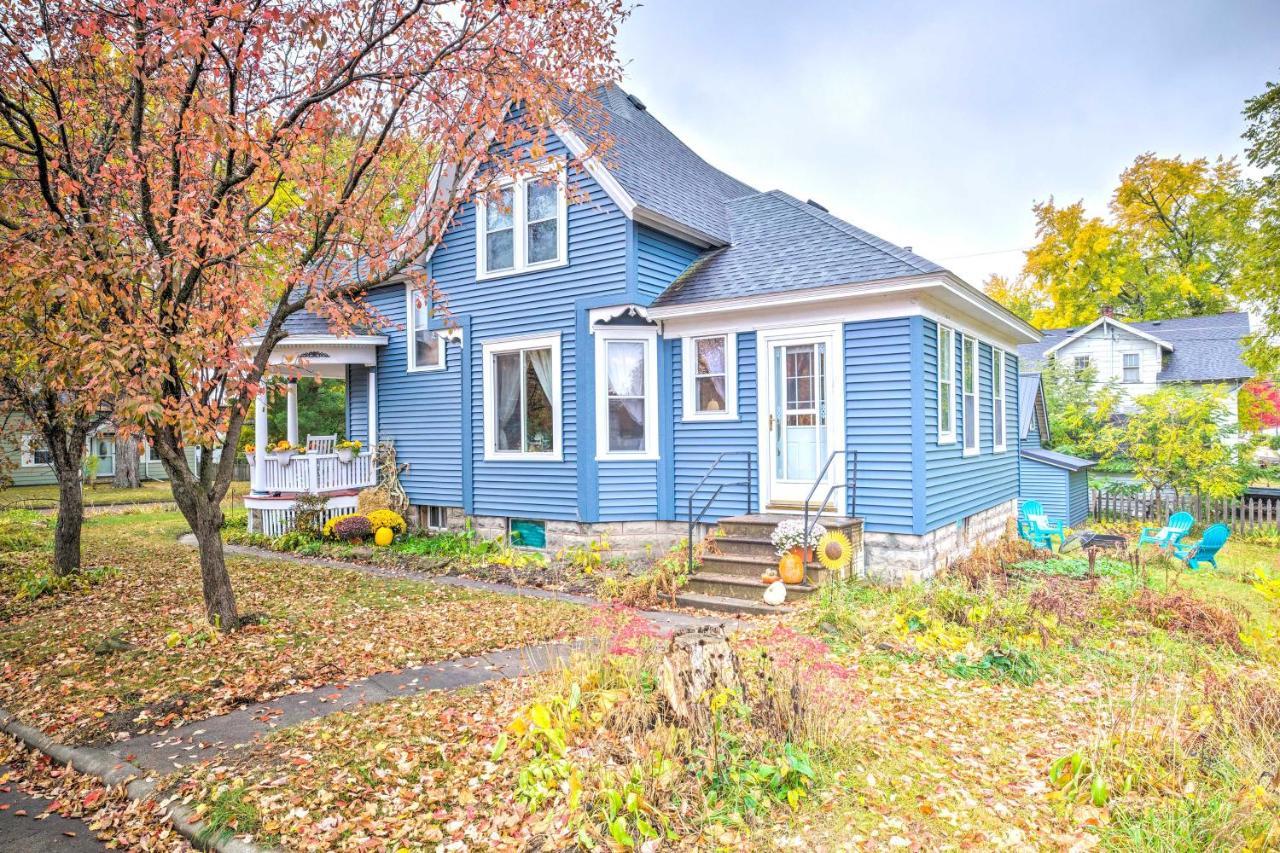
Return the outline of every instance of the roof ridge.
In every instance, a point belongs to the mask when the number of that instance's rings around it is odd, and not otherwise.
[[[868,246],[889,255],[922,273],[931,273],[936,271],[920,264],[916,260],[923,261],[936,267],[940,266],[872,234],[830,213],[798,199],[783,190],[767,190],[767,194],[776,196],[809,214],[833,230],[854,238]]]

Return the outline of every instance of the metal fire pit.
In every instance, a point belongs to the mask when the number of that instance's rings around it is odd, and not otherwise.
[[[1120,551],[1128,550],[1128,539],[1124,535],[1096,533],[1089,531],[1084,531],[1070,538],[1060,547],[1060,552],[1077,549],[1099,548]]]

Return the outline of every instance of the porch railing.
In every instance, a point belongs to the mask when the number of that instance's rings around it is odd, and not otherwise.
[[[342,462],[337,454],[312,454],[294,455],[286,462],[275,454],[268,453],[265,460],[265,475],[262,482],[258,481],[257,465],[252,462],[249,467],[251,491],[258,493],[288,492],[293,493],[309,492],[317,494],[371,486],[376,483],[376,473],[372,453],[355,454],[349,462]]]

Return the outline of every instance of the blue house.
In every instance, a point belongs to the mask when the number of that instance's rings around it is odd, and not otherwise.
[[[1088,470],[1097,463],[1045,448],[1044,444],[1049,440],[1048,418],[1041,375],[1037,372],[1020,375],[1020,477],[1020,493],[1022,500],[1039,500],[1051,521],[1064,520],[1068,528],[1084,524],[1089,514],[1089,499]]]
[[[566,178],[589,198],[567,201],[563,182],[515,181],[505,188],[503,204],[464,203],[426,265],[449,310],[398,283],[375,288],[367,298],[393,325],[375,335],[336,339],[311,315],[296,316],[280,349],[348,382],[347,435],[394,444],[404,487],[422,526],[458,529],[468,518],[480,532],[552,549],[606,536],[618,552],[665,546],[685,536],[691,507],[703,523],[767,513],[761,524],[805,510],[860,519],[867,571],[892,577],[927,576],[976,542],[1002,534],[1015,512],[1019,478],[1019,345],[1040,339],[1036,330],[939,265],[843,221],[818,204],[776,190],[760,191],[709,165],[659,122],[638,99],[613,86],[600,94],[614,146],[606,159]],[[261,459],[254,468],[258,510],[288,497],[290,486]],[[581,138],[568,126],[558,129],[550,158],[582,151]],[[322,459],[304,486],[320,485],[344,501],[342,476],[320,483]]]

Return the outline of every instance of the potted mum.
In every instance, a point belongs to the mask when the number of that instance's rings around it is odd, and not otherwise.
[[[771,540],[779,557],[783,556],[789,552],[796,552],[807,564],[812,558],[812,550],[826,532],[825,528],[820,524],[815,524],[806,538],[803,523],[800,519],[787,519],[779,523],[771,535]]]
[[[344,440],[335,443],[335,452],[340,462],[345,463],[350,463],[359,453],[362,447],[362,443],[357,440]]]
[[[286,440],[281,440],[273,446],[273,451],[279,463],[283,466],[288,466],[294,455],[300,455],[305,454],[306,450],[305,445],[293,445]]]

